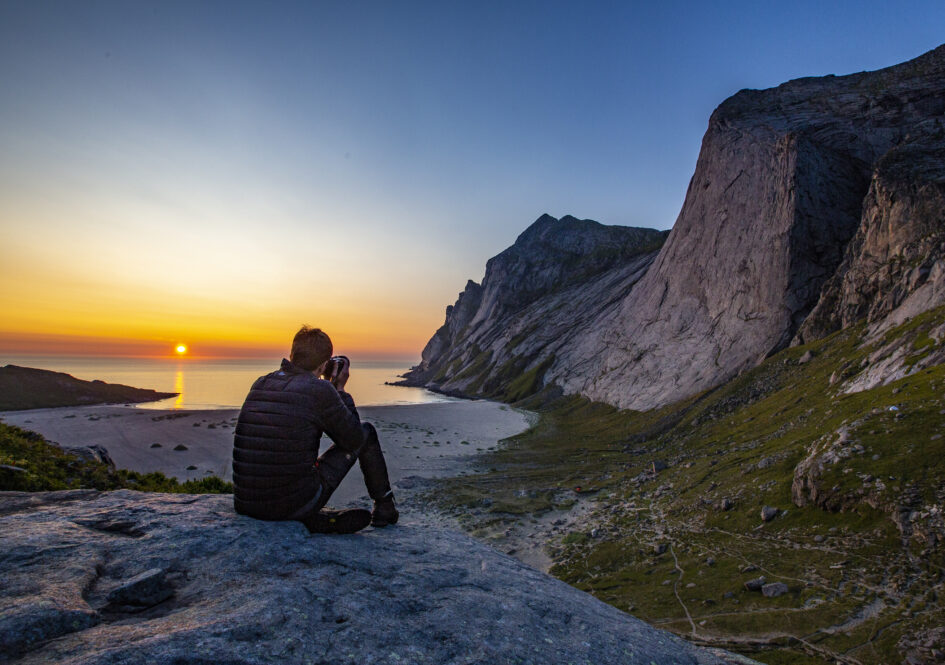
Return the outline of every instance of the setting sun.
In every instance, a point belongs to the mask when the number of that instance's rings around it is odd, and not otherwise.
[[[183,344],[179,344],[178,346],[177,344],[175,351],[176,350],[177,354],[181,355],[187,352],[187,346]]]

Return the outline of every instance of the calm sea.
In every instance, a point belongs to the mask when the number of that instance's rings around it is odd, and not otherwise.
[[[200,409],[240,407],[251,385],[257,377],[277,369],[282,359],[155,359],[67,357],[0,355],[0,365],[10,364],[64,372],[84,380],[98,380],[166,392],[179,392],[179,397],[138,405],[144,408],[175,408]],[[359,362],[352,358],[352,369],[347,388],[359,406],[454,401],[449,398],[423,389],[384,385],[388,381],[393,381],[408,368],[405,363],[387,362]]]

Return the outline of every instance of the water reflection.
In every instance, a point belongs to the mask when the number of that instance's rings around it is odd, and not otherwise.
[[[19,356],[5,355],[0,362],[65,372],[84,380],[100,379],[109,382],[179,394],[168,399],[141,404],[139,408],[168,409],[240,408],[255,380],[279,367],[278,359],[265,359],[176,360],[129,358],[104,358],[45,356]],[[387,385],[407,369],[408,362],[360,362],[356,360],[347,388],[359,406],[450,401],[452,399],[420,389]]]
[[[177,409],[183,407],[184,397],[184,372],[179,368],[176,372],[173,391],[178,393],[174,403],[173,408]]]

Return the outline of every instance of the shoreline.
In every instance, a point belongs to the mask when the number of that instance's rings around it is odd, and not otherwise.
[[[62,448],[99,445],[106,449],[117,467],[146,473],[158,471],[182,481],[199,479],[212,475],[232,480],[232,440],[239,409],[165,409],[143,408],[121,404],[33,409],[0,413],[0,421],[38,433]],[[459,400],[415,404],[367,406],[358,408],[361,418],[376,425],[387,461],[392,484],[398,496],[407,495],[423,479],[460,476],[473,470],[472,460],[481,453],[495,450],[501,440],[524,431],[533,425],[538,416],[501,403],[482,400]],[[338,506],[369,502],[359,470],[352,469],[333,496],[330,505]],[[322,453],[331,444],[327,436],[322,440]]]

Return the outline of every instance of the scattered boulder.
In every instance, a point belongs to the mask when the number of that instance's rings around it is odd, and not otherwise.
[[[777,597],[788,592],[788,586],[782,582],[775,582],[773,583],[764,584],[760,589],[763,595],[770,598]]]
[[[841,509],[842,497],[832,490],[823,486],[821,480],[826,468],[848,458],[856,452],[866,452],[862,446],[851,440],[849,430],[845,427],[840,427],[835,433],[826,435],[815,441],[808,447],[807,454],[795,467],[791,488],[792,502],[799,507],[811,504],[827,510],[835,511]]]
[[[86,446],[63,448],[66,452],[87,461],[95,462],[104,464],[113,470],[116,468],[114,463],[105,447],[98,445],[91,445]]]
[[[717,503],[718,510],[722,511],[726,511],[730,510],[734,507],[734,503],[729,497],[724,497]]]
[[[917,626],[915,630],[907,632],[898,641],[896,646],[904,658],[902,662],[908,665],[926,665],[939,664],[945,662],[945,627],[935,627],[930,629]]]
[[[785,459],[790,455],[790,451],[783,451],[773,455],[763,457],[757,463],[748,465],[748,471],[755,470],[763,470],[773,466]]]
[[[764,522],[768,522],[772,521],[776,517],[777,517],[780,511],[777,507],[768,506],[764,506],[761,510],[761,518]]]
[[[652,470],[654,473],[658,473],[668,468],[668,464],[664,461],[660,460],[657,460],[652,462]]]
[[[185,451],[189,449],[188,447],[182,444],[179,444],[172,449],[175,451]]]
[[[80,517],[70,520],[75,524],[87,528],[108,533],[113,533],[133,537],[141,537],[147,532],[141,528],[135,520],[116,518],[106,513],[97,513],[86,517]]]
[[[799,364],[805,364],[809,362],[814,358],[813,353],[808,349],[798,360]]]
[[[765,586],[766,580],[765,576],[760,576],[760,577],[750,580],[744,583],[745,588],[749,591],[761,591],[763,586]]]
[[[152,568],[141,573],[125,582],[110,592],[106,597],[110,604],[117,606],[128,606],[141,609],[151,607],[173,596],[173,590],[166,580],[166,570],[159,568]]]

